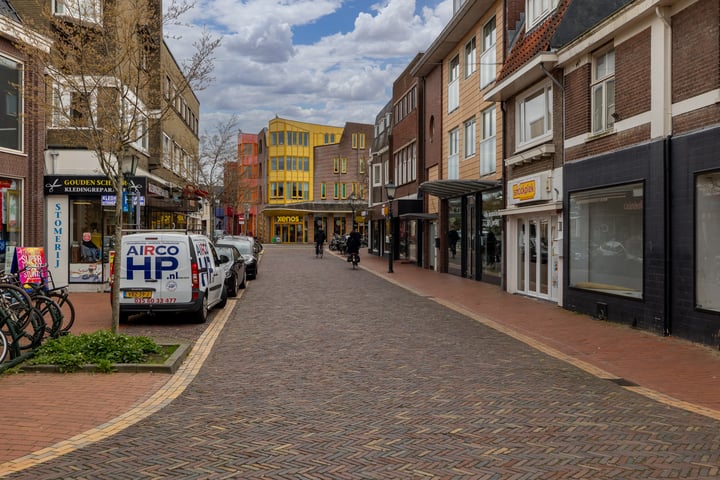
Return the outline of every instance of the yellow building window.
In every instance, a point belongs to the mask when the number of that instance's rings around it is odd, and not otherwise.
[[[320,195],[322,199],[326,199],[326,183],[324,182],[322,182],[320,188]]]

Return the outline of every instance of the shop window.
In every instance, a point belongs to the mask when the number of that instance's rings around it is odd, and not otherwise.
[[[570,230],[569,249],[570,271],[569,283],[571,287],[635,298],[643,298],[643,231],[644,191],[642,183],[631,184],[574,193],[570,194]]]
[[[14,179],[0,178],[0,200],[2,204],[0,210],[1,221],[0,224],[0,262],[5,266],[10,259],[6,256],[12,253],[12,247],[20,246],[20,241],[22,237],[22,193],[20,181]]]
[[[695,231],[696,253],[695,257],[696,299],[696,304],[698,308],[715,311],[720,311],[720,244],[717,240],[720,233],[720,172],[699,175],[696,180],[696,214]]]
[[[103,279],[102,270],[103,262],[107,260],[107,250],[102,232],[103,218],[101,201],[93,199],[76,199],[72,201],[71,216],[71,236],[70,283],[101,283]],[[112,237],[106,235],[107,241]]]

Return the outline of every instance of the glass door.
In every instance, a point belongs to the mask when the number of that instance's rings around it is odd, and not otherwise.
[[[530,295],[542,297],[548,297],[549,276],[548,261],[549,227],[550,223],[549,218],[539,218],[537,219],[518,219],[518,290]]]

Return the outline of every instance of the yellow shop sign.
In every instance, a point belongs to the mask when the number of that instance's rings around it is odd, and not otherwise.
[[[300,223],[301,221],[299,216],[276,216],[275,219],[275,223],[281,224]]]
[[[514,184],[512,187],[512,195],[513,199],[520,201],[526,200],[530,200],[535,198],[537,193],[536,188],[537,181],[534,179]]]

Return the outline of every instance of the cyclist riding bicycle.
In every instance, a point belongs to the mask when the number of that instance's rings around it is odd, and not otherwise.
[[[346,243],[348,258],[350,262],[353,254],[357,255],[359,260],[359,252],[361,244],[361,236],[359,232],[354,228],[348,236]]]
[[[315,249],[316,257],[321,256],[323,252],[324,244],[326,236],[322,228],[319,228],[315,236]]]

